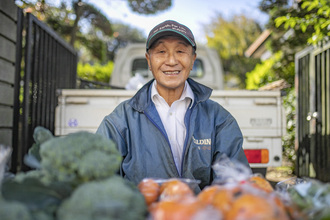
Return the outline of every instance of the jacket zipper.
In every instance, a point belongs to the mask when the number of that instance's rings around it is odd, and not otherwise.
[[[173,161],[175,161],[174,158],[173,153],[171,149],[171,146],[166,134],[165,135],[161,128],[156,124],[146,112],[143,112],[152,123],[156,126],[159,131],[161,131],[161,132],[165,138],[170,148],[170,150],[172,157]],[[181,178],[182,176],[179,172],[177,166],[175,165],[176,170],[179,177]],[[182,166],[181,169],[182,171]]]
[[[190,109],[189,117],[187,121],[188,121],[187,124],[187,128],[185,140],[184,145],[182,157],[181,164],[181,175],[183,172],[183,166],[185,157],[186,149],[187,149],[188,137],[190,129],[190,121],[191,115],[193,110],[197,104],[196,102],[196,105],[192,106],[191,111]]]

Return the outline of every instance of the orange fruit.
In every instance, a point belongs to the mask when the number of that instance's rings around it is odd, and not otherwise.
[[[186,197],[195,196],[194,192],[192,190],[187,183],[181,181],[177,179],[171,179],[161,184],[160,189],[160,200],[171,200],[175,199],[174,200],[178,199],[179,200]]]
[[[293,204],[285,204],[285,209],[286,213],[289,217],[289,219],[300,219],[305,220],[305,219],[307,220],[308,218],[306,213],[305,213],[296,206]]]
[[[158,202],[151,205],[149,210],[152,218],[150,219],[155,220],[190,220],[200,211],[204,208],[203,204],[195,197],[187,197],[181,200],[163,200]]]
[[[212,204],[214,198],[216,194],[221,188],[219,185],[209,185],[211,186],[206,186],[197,196],[198,199],[204,203],[208,205]]]
[[[274,205],[273,208],[274,208],[278,219],[302,219],[304,218],[297,218],[299,216],[297,215],[295,217],[295,218],[290,218],[291,214],[287,208],[287,207],[283,201],[280,198],[277,194],[271,193],[273,194],[268,194],[270,195],[266,198]],[[292,214],[294,214],[293,212]]]
[[[150,178],[145,178],[138,184],[138,188],[142,195],[144,196],[146,203],[148,206],[154,202],[155,202],[158,200],[160,187],[158,183],[154,180]]]
[[[232,204],[231,208],[227,213],[225,217],[229,220],[247,219],[262,220],[274,220],[279,219],[288,220],[287,216],[283,216],[279,213],[277,208],[275,204],[271,202],[266,198],[257,195],[246,193],[237,198],[235,202]]]
[[[215,209],[219,210],[225,217],[231,208],[236,199],[243,194],[243,193],[242,189],[238,186],[234,186],[232,187],[224,187],[220,190],[218,190],[214,197],[212,204]]]
[[[274,190],[272,186],[269,181],[265,179],[266,178],[260,176],[254,175],[255,176],[251,176],[248,180],[248,184],[249,183],[253,186],[264,191],[268,193],[271,192],[275,191]]]

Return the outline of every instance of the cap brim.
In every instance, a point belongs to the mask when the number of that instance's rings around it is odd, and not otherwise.
[[[174,30],[170,29],[166,29],[161,31],[160,31],[155,34],[149,38],[148,42],[147,43],[146,47],[147,51],[159,38],[166,36],[177,36],[182,38],[188,42],[192,47],[196,48],[196,46],[194,42],[193,42],[183,34]]]

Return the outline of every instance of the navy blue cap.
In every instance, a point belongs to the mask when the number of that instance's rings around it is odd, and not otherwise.
[[[194,36],[190,29],[184,25],[172,20],[167,20],[163,22],[154,27],[150,32],[148,36],[146,46],[146,50],[148,50],[153,43],[161,37],[166,36],[178,36],[183,38],[189,42],[192,46],[192,47],[196,49],[196,45],[195,41]]]

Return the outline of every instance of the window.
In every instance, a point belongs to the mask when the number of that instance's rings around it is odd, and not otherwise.
[[[193,68],[190,74],[190,77],[195,78],[200,78],[204,76],[204,68],[202,60],[201,60],[197,58],[195,61]]]
[[[132,76],[133,76],[137,73],[138,73],[144,77],[145,78],[149,77],[148,76],[148,64],[146,59],[144,58],[138,58],[133,61],[132,70]]]

